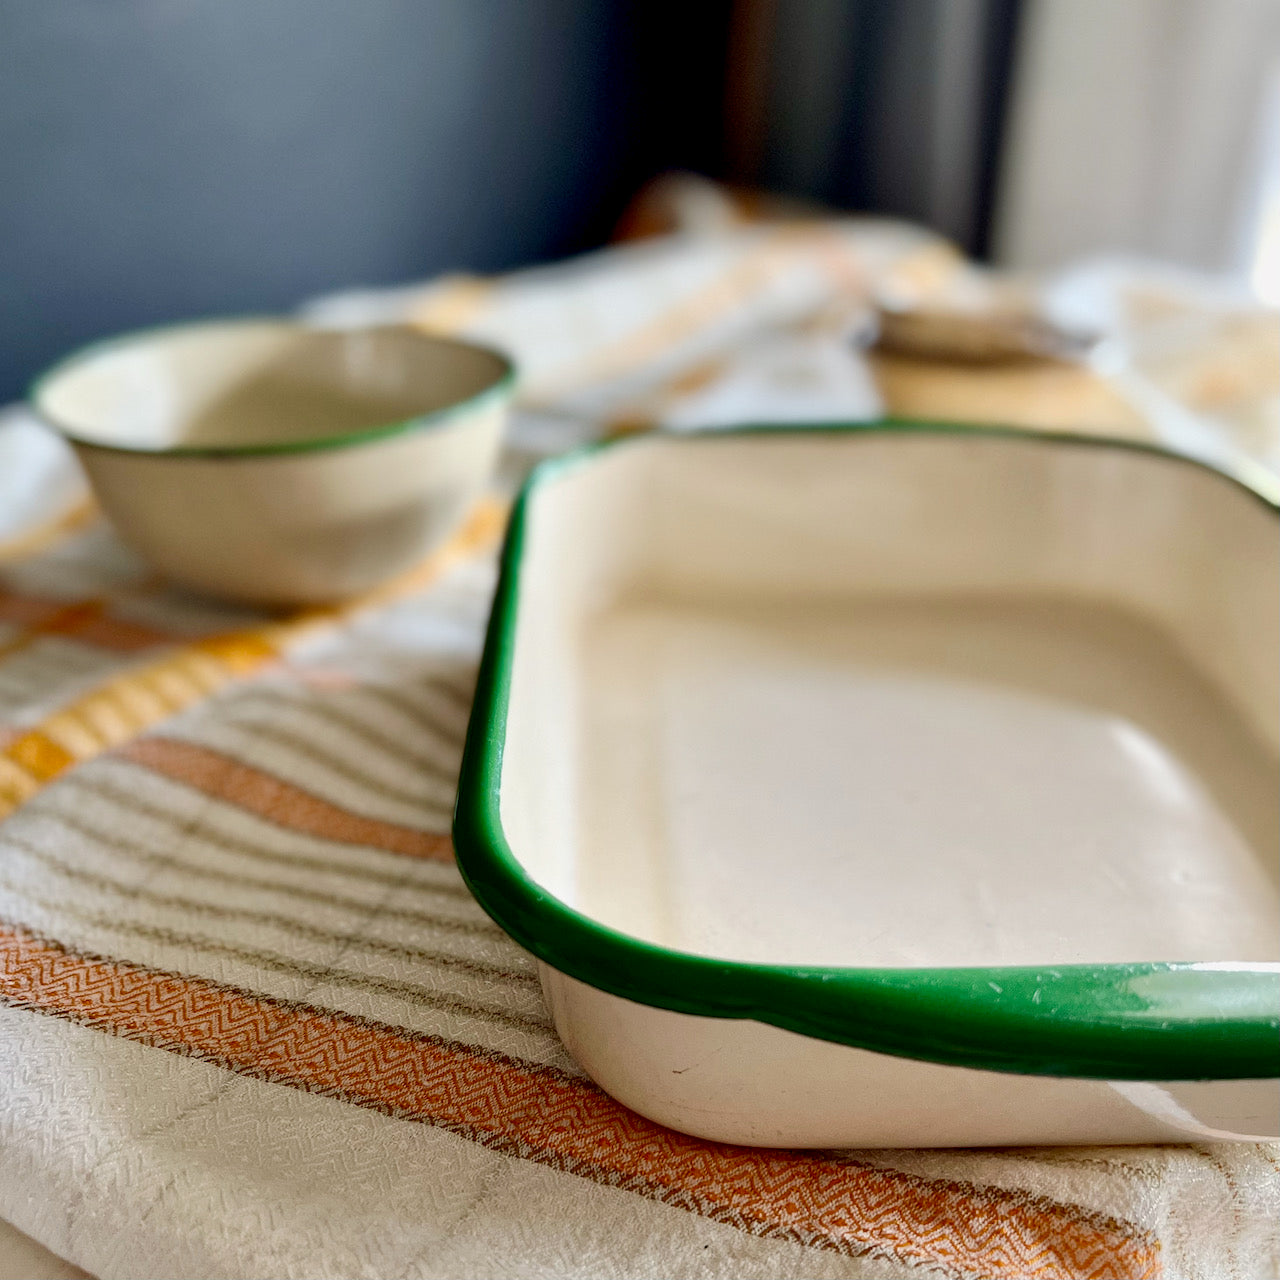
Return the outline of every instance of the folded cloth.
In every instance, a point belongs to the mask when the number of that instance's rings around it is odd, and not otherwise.
[[[857,348],[877,296],[910,296],[965,266],[947,243],[918,228],[885,220],[847,218],[697,227],[613,247],[571,261],[488,279],[459,275],[400,289],[340,294],[317,300],[303,310],[316,323],[342,325],[399,320],[503,347],[517,354],[520,373],[515,441],[562,442],[635,427],[724,425],[748,415],[773,421],[862,419],[876,416],[883,408]],[[694,182],[695,193],[708,201],[722,198]]]
[[[458,757],[493,575],[500,506],[484,505],[449,547],[407,578],[350,607],[281,618],[222,608],[166,589],[51,482],[43,521],[8,533],[0,565],[0,1164],[0,1216],[97,1277],[901,1277],[1250,1277],[1280,1272],[1280,1147],[1262,1146],[942,1152],[777,1152],[725,1147],[676,1135],[627,1112],[583,1078],[550,1029],[531,961],[471,901],[453,865],[447,829]],[[752,349],[753,377],[806,394],[859,395],[857,379],[831,355],[872,274],[929,246],[925,237],[852,226],[736,236],[733,254],[674,239],[563,267],[563,292],[539,272],[492,285],[456,282],[400,296],[397,312],[511,345],[526,369],[525,450],[547,447],[557,421],[583,436],[633,421],[715,419],[751,379],[735,353]],[[596,273],[615,273],[648,300],[626,323]],[[57,473],[45,441],[32,451],[31,484]],[[10,442],[7,465],[19,467],[26,447]]]

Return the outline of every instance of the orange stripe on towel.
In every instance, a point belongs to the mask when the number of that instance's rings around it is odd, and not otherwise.
[[[28,643],[33,637],[53,635],[67,637],[99,648],[128,653],[168,644],[180,643],[185,637],[156,628],[108,616],[110,602],[104,599],[70,603],[12,592],[0,592],[0,622],[18,623],[22,628],[20,636],[0,647],[0,657],[17,648],[17,642]]]
[[[280,778],[207,747],[177,739],[158,737],[141,738],[121,748],[120,755],[164,776],[292,830],[330,840],[370,846],[405,855],[445,861],[454,858],[449,835],[433,833],[356,814]]]
[[[80,954],[11,926],[0,927],[0,1001],[221,1065],[230,1070],[442,1128],[493,1149],[696,1213],[748,1233],[860,1256],[874,1256],[933,1267],[949,1274],[1073,1279],[1160,1276],[1159,1244],[1134,1225],[1026,1193],[934,1180],[807,1153],[736,1148],[699,1141],[659,1127],[622,1107],[580,1078],[491,1051],[118,960]]]

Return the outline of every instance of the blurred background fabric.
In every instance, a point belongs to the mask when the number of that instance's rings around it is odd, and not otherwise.
[[[656,174],[679,169],[840,209],[896,214],[936,230],[970,254],[1040,268],[1104,249],[1138,252],[1209,270],[1254,271],[1280,174],[1280,10],[1271,0],[804,0],[704,0],[696,5],[659,0],[217,0],[0,0],[0,401],[17,396],[38,370],[76,344],[120,329],[213,313],[279,311],[316,292],[429,277],[449,269],[493,273],[604,244],[632,194]]]
[[[1250,276],[1257,270],[1280,168],[1280,6],[1272,0],[1040,0],[1028,7],[1014,102],[1009,116],[1002,188],[993,236],[1000,258],[1011,265],[1042,268],[1101,249],[1136,252],[1203,270]],[[1280,300],[1280,279],[1254,281],[1273,303]]]

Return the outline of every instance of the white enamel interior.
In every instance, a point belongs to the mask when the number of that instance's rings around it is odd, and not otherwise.
[[[1277,884],[1278,549],[1274,516],[1238,486],[1189,464],[1123,449],[977,436],[890,433],[644,441],[612,450],[541,485],[529,510],[501,791],[501,818],[512,849],[538,883],[594,918],[650,942],[718,957],[803,964],[891,966],[1280,958]]]
[[[330,438],[427,414],[476,396],[503,379],[508,365],[493,352],[395,326],[348,332],[312,330],[287,321],[247,320],[181,326],[140,334],[92,348],[56,371],[37,391],[36,408],[77,441],[132,449],[217,448],[290,444]]]

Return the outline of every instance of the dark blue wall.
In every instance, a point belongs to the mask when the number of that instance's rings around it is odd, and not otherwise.
[[[618,186],[627,112],[623,8],[610,0],[0,0],[0,402],[16,394],[39,367],[82,340],[131,326],[208,313],[284,309],[319,289],[398,281],[450,268],[491,270],[566,251],[590,240]]]

